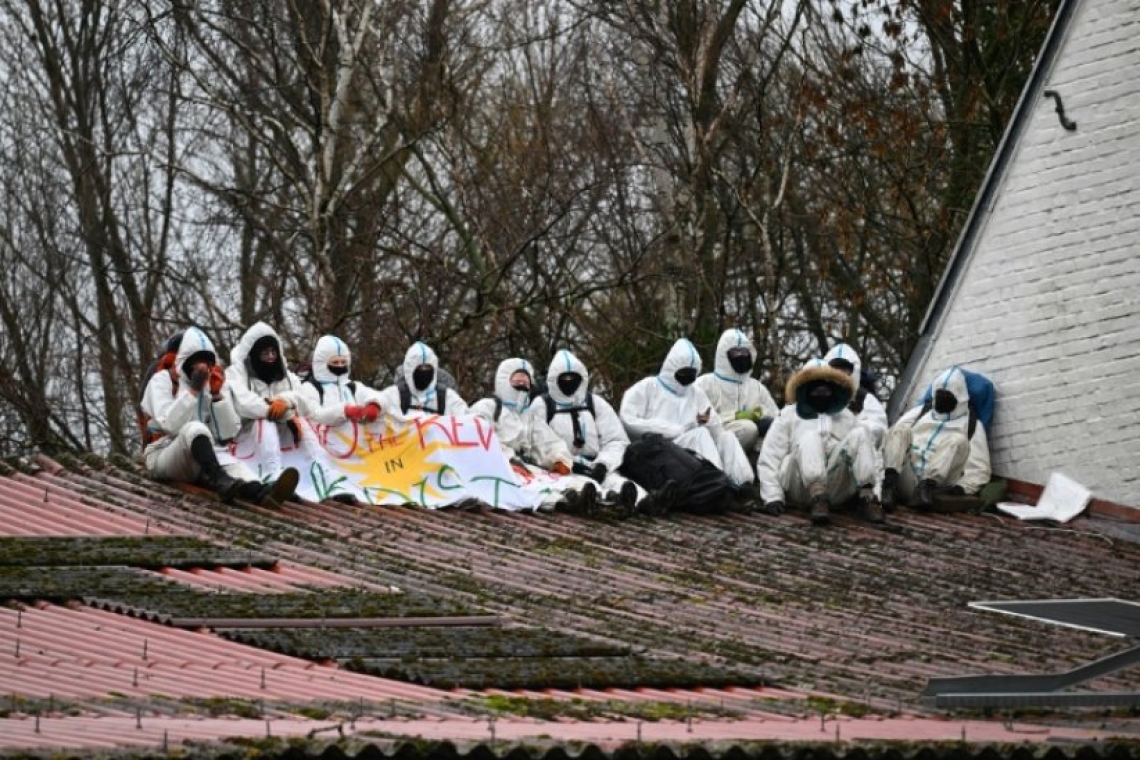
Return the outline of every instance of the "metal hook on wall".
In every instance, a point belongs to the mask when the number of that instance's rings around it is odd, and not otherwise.
[[[1077,124],[1066,117],[1061,97],[1057,91],[1053,90],[1044,90],[1044,97],[1053,98],[1056,104],[1055,110],[1058,115],[1059,120],[1064,129],[1074,132],[1077,128]]]

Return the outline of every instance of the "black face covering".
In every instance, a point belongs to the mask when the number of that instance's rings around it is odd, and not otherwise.
[[[327,366],[328,371],[332,374],[336,376],[342,376],[347,374],[350,368],[346,365],[344,366]]]
[[[511,386],[513,390],[524,393],[530,393],[530,388],[529,384],[525,383],[516,383]]]
[[[253,344],[248,357],[251,369],[256,377],[263,382],[269,384],[286,379],[284,365],[281,355],[281,348],[277,339],[271,336],[263,336]],[[272,362],[261,361],[260,353],[267,348],[272,348],[278,353]]]
[[[689,386],[697,379],[697,370],[692,367],[685,367],[678,370],[673,374],[675,379],[681,386]]]
[[[412,379],[414,387],[418,391],[423,391],[430,387],[435,375],[435,369],[430,365],[421,365],[413,371]]]
[[[957,399],[949,390],[943,389],[939,389],[935,391],[933,398],[933,407],[935,412],[942,414],[949,414],[957,407]]]
[[[736,372],[740,374],[745,374],[750,372],[753,366],[753,361],[751,353],[747,348],[734,348],[727,351],[727,357],[731,367]]]
[[[830,386],[826,384],[820,384],[812,387],[807,390],[806,399],[808,404],[817,412],[824,413],[831,408],[834,402],[834,389]]]
[[[559,389],[565,396],[570,397],[574,395],[579,388],[582,382],[582,376],[574,372],[568,372],[559,374],[556,381]]]
[[[829,366],[839,370],[849,375],[853,374],[854,368],[854,364],[846,359],[836,358],[829,361]]]

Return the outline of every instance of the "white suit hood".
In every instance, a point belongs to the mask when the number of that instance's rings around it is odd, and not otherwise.
[[[845,343],[839,343],[833,347],[823,358],[823,363],[829,365],[832,360],[837,359],[841,359],[850,362],[853,366],[852,377],[855,382],[855,386],[859,385],[861,374],[861,360],[857,352],[849,345]]]
[[[530,398],[530,391],[520,391],[513,388],[510,383],[511,376],[517,372],[522,371],[527,373],[533,384],[534,378],[534,371],[530,362],[521,358],[510,358],[500,363],[496,371],[494,386],[495,395],[504,406],[521,413],[529,406]]]
[[[580,406],[584,404],[589,384],[589,374],[585,365],[570,350],[562,349],[555,354],[549,366],[547,376],[547,391],[558,406]],[[582,377],[582,381],[573,395],[569,397],[561,391],[556,383],[558,375],[569,372],[578,374]]]
[[[423,341],[417,341],[407,349],[402,365],[402,371],[408,390],[412,404],[419,406],[434,406],[437,389],[439,369],[439,360],[435,351]],[[432,366],[435,371],[431,382],[426,389],[420,390],[415,387],[413,376],[415,369],[424,364]]]
[[[187,360],[196,353],[205,352],[210,353],[215,363],[217,358],[215,349],[209,338],[198,327],[191,327],[184,332],[176,354],[175,365],[179,378],[180,383],[188,387],[190,379],[184,370],[184,365]]]
[[[964,373],[957,367],[952,367],[939,374],[931,384],[930,388],[932,400],[936,390],[947,390],[954,396],[957,403],[954,409],[949,413],[941,414],[931,409],[930,414],[934,420],[948,422],[968,417],[968,405],[969,399],[967,381]]]
[[[730,382],[741,383],[750,376],[752,371],[741,373],[735,371],[732,367],[728,357],[729,350],[740,348],[746,348],[755,364],[756,358],[756,350],[753,342],[743,331],[734,328],[724,331],[718,341],[714,358],[714,373],[719,379]]]
[[[702,360],[694,345],[687,339],[682,338],[677,340],[671,348],[664,361],[657,377],[659,383],[672,394],[679,396],[689,396],[694,389],[692,385],[683,387],[673,376],[678,370],[689,367],[694,368],[699,375],[702,367]]]
[[[311,370],[313,379],[322,384],[327,385],[347,384],[351,375],[351,369],[352,365],[351,352],[345,343],[336,336],[326,335],[319,338],[313,353]],[[336,356],[344,356],[348,358],[348,364],[349,372],[342,375],[336,375],[329,370],[328,360]]]
[[[286,374],[288,376],[288,367],[280,338],[274,329],[264,322],[259,321],[246,330],[238,342],[231,351],[231,365],[244,368],[247,373],[252,375],[252,368],[249,363],[250,354],[253,346],[258,340],[264,337],[271,337],[276,341],[279,357]]]

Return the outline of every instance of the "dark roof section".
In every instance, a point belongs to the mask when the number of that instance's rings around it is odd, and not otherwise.
[[[1046,77],[1051,69],[1071,26],[1079,0],[1061,0],[1052,25],[970,211],[965,224],[937,287],[932,301],[920,327],[918,339],[888,404],[888,416],[893,422],[904,412],[905,406],[925,379],[916,375],[925,362],[944,316],[972,257],[973,250],[985,218],[991,212],[996,193],[1009,166],[1020,139],[1044,90]]]

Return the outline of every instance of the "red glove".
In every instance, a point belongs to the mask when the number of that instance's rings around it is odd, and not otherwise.
[[[563,476],[569,475],[571,471],[569,466],[562,462],[558,462],[553,465],[552,470],[556,473]]]
[[[220,366],[215,364],[210,371],[209,382],[210,391],[213,396],[219,395],[225,382],[225,375],[224,371]]]
[[[347,419],[358,422],[364,421],[365,415],[365,407],[353,404],[346,404],[344,407],[344,413]]]
[[[375,422],[379,417],[382,408],[376,402],[370,402],[364,407],[364,411],[362,421],[368,423]]]
[[[267,419],[274,421],[283,419],[290,409],[289,403],[285,400],[280,398],[274,398],[268,402],[269,406],[267,414]]]

